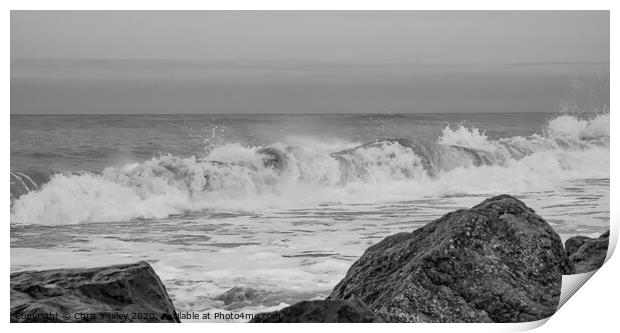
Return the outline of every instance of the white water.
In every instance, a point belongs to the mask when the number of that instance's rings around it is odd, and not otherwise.
[[[492,140],[477,128],[445,128],[435,144],[389,140],[361,146],[357,143],[326,144],[315,139],[294,138],[265,147],[248,146],[232,143],[217,146],[203,156],[183,158],[167,155],[117,168],[109,167],[100,174],[57,174],[45,185],[20,197],[11,205],[11,223],[56,225],[141,219],[158,219],[206,210],[250,211],[315,207],[321,204],[338,203],[345,204],[389,202],[470,194],[522,193],[552,190],[576,180],[609,178],[609,113],[585,120],[566,115],[560,116],[547,123],[541,135],[521,136]]]
[[[404,140],[385,140],[369,144],[320,140],[309,137],[287,138],[266,148],[236,144],[215,145],[204,155],[187,158],[163,156],[117,168],[108,168],[100,174],[60,175],[13,201],[11,217],[11,271],[100,266],[148,260],[164,283],[178,311],[201,312],[231,311],[249,313],[268,311],[303,300],[326,296],[365,249],[391,234],[415,229],[450,211],[475,205],[494,194],[507,193],[515,195],[538,213],[564,238],[576,235],[596,236],[609,227],[609,115],[601,115],[589,121],[563,115],[546,124],[540,135],[492,139],[478,129],[465,127],[445,128],[435,142],[426,143]],[[233,286],[259,289],[259,298],[239,308],[230,308],[216,298]]]

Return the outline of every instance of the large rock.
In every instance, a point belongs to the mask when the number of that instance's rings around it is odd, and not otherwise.
[[[282,309],[278,311],[256,315],[250,322],[257,323],[365,323],[382,322],[367,306],[358,300],[316,300],[314,301],[303,301]]]
[[[343,280],[334,289],[328,299],[359,299],[366,303],[374,312],[388,322],[521,322],[539,320],[552,315],[558,306],[563,271],[566,267],[566,256],[560,238],[546,222],[522,202],[508,195],[501,195],[484,201],[471,209],[452,212],[410,233],[401,233],[390,236],[368,249],[350,269]]]
[[[583,236],[577,236],[570,238],[565,242],[565,246],[569,263],[573,267],[572,274],[585,273],[600,268],[604,263],[607,253],[609,241],[609,230],[598,238],[594,239]]]
[[[147,262],[142,261],[138,263],[87,269],[60,269],[41,271],[28,271],[12,273],[10,277],[11,296],[10,322],[179,322],[172,302],[159,278]]]

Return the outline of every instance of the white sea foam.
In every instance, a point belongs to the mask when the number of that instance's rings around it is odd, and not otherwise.
[[[252,210],[316,205],[325,202],[375,202],[413,199],[430,196],[476,193],[514,193],[550,189],[572,179],[609,178],[609,114],[604,114],[588,121],[565,115],[549,121],[542,134],[493,140],[478,129],[461,126],[455,129],[446,127],[436,143],[424,143],[408,140],[386,140],[366,145],[338,142],[325,143],[314,139],[296,138],[267,146],[247,146],[231,143],[212,148],[206,156],[183,158],[167,155],[118,168],[107,168],[100,174],[56,175],[38,190],[29,192],[13,202],[11,212],[11,223],[61,224],[159,218],[208,209]]]
[[[550,121],[546,129],[546,134],[551,137],[566,139],[576,139],[580,140],[587,139],[609,139],[609,133],[610,129],[609,124],[609,113],[600,115],[593,119],[588,121],[567,115],[560,116]]]

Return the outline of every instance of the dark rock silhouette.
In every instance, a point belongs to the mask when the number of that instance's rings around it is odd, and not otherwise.
[[[546,222],[522,202],[509,195],[501,195],[489,199],[470,209],[454,211],[410,233],[401,233],[390,236],[368,249],[349,270],[345,278],[334,288],[328,300],[360,299],[386,322],[517,322],[534,321],[551,316],[555,311],[559,301],[562,273],[567,268],[566,255],[559,236]]]
[[[314,301],[303,301],[274,312],[260,314],[254,317],[250,322],[257,323],[365,323],[382,322],[363,302],[356,300],[316,300]]]
[[[605,260],[607,253],[609,241],[609,230],[599,237],[594,239],[583,236],[576,236],[568,239],[565,243],[565,247],[567,254],[569,263],[572,267],[571,273],[573,274],[584,273],[595,270],[601,267]]]
[[[86,269],[60,269],[41,271],[27,271],[10,274],[11,295],[10,308],[10,322],[179,322],[172,302],[162,282],[148,263],[143,261],[133,264],[119,265]]]

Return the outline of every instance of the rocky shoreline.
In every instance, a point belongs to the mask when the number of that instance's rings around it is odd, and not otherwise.
[[[549,224],[521,201],[509,195],[498,195],[471,208],[451,212],[412,232],[395,234],[370,247],[350,268],[343,280],[337,284],[327,299],[300,302],[275,312],[257,315],[250,322],[525,322],[543,319],[552,315],[558,306],[563,275],[582,273],[599,268],[604,262],[609,241],[609,231],[594,239],[582,236],[572,237],[563,245],[558,235]],[[65,269],[11,273],[11,322],[181,322],[162,282],[147,262],[87,269]],[[238,289],[221,296],[231,304],[250,296],[255,292]]]

